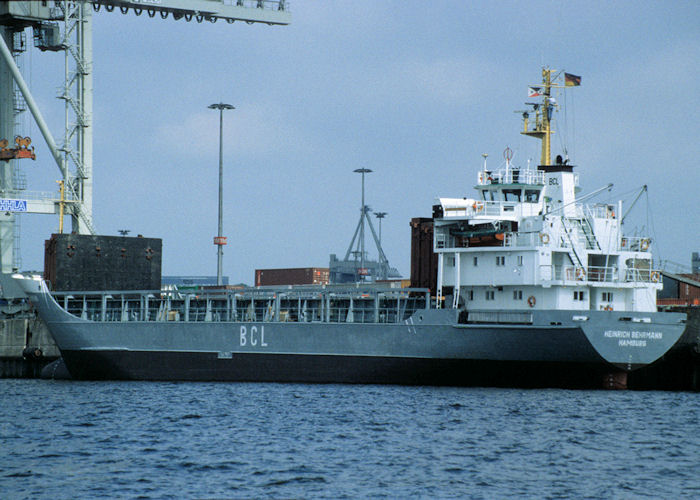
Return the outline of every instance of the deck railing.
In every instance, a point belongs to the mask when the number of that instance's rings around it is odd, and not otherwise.
[[[411,288],[397,289],[363,289],[354,287],[329,288],[313,290],[306,288],[297,291],[292,288],[271,290],[265,289],[252,289],[243,292],[225,291],[209,291],[205,293],[180,293],[173,291],[96,292],[57,292],[53,294],[58,303],[69,313],[79,318],[94,321],[121,322],[151,321],[197,322],[251,321],[264,322],[397,323],[405,320],[418,310],[430,307],[430,292],[426,289]]]
[[[618,269],[614,267],[592,266],[588,266],[587,268],[571,266],[557,266],[553,266],[553,275],[552,280],[557,281],[598,282],[619,282],[619,274]]]
[[[615,205],[607,204],[601,204],[597,203],[599,204],[585,205],[585,211],[588,219],[599,218],[608,218],[612,219],[616,218],[615,209],[616,211]]]
[[[545,172],[531,169],[509,168],[504,168],[494,171],[480,171],[478,175],[478,181],[479,185],[499,184],[517,184],[540,185],[544,185]]]
[[[651,248],[651,239],[644,237],[623,237],[620,241],[620,250],[631,251],[649,252]]]
[[[629,283],[658,283],[661,278],[661,274],[659,270],[645,269],[627,269],[623,274],[619,268],[612,266],[588,266],[587,268],[570,266],[544,265],[540,267],[540,276],[543,281],[556,281],[606,283],[626,282]]]
[[[566,238],[559,241],[552,241],[550,235],[537,232],[505,232],[502,243],[496,244],[493,246],[516,247],[527,247],[538,246],[542,244],[548,244],[553,247],[558,248],[593,248],[593,242],[589,240],[583,232],[576,231],[570,234],[571,242]],[[444,232],[440,228],[435,234],[435,249],[466,248],[470,246],[467,238],[458,238]],[[623,237],[620,242],[620,246],[619,250],[646,252],[650,252],[650,239],[642,237]],[[487,204],[486,210],[490,210]]]
[[[625,277],[625,282],[659,283],[662,278],[660,270],[654,269],[648,269],[632,268],[626,270]]]

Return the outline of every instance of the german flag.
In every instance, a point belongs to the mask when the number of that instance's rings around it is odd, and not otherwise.
[[[572,74],[566,73],[564,74],[565,78],[565,86],[580,86],[581,82],[581,76],[574,75]]]

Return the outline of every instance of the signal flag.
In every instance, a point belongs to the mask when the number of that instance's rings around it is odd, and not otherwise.
[[[574,74],[565,73],[565,86],[580,86],[581,84],[581,76],[573,75]]]

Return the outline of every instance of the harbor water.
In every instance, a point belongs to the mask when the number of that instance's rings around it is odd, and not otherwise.
[[[214,383],[88,382],[0,379],[0,498],[358,498],[362,497],[467,498],[700,498],[700,394],[675,392],[531,390],[387,386]]]

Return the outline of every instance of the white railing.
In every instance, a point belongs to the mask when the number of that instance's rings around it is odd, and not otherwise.
[[[525,232],[521,233],[509,232],[503,233],[503,238],[502,243],[490,245],[491,246],[516,247],[530,247],[540,245],[541,240],[539,232]],[[469,237],[456,237],[439,230],[435,232],[434,249],[444,249],[469,248]]]
[[[435,239],[434,246],[436,249],[455,248],[455,238],[448,234],[443,233],[445,232],[435,231]]]
[[[504,247],[528,247],[540,245],[541,240],[539,232],[511,232],[505,234],[504,243]]]
[[[510,168],[494,171],[480,171],[478,175],[478,185],[503,184],[517,184],[540,185],[544,185],[544,179],[545,173],[541,171],[529,169]]]
[[[516,184],[541,185],[545,184],[545,171],[526,169],[511,169],[500,169],[496,171],[479,171],[478,176],[478,185],[504,184]],[[573,172],[574,186],[579,186],[579,174]]]
[[[651,245],[651,239],[644,237],[622,237],[620,243],[620,250],[631,251],[637,251],[646,252],[650,251]]]
[[[619,272],[618,268],[614,267],[593,266],[589,266],[587,270],[586,277],[587,281],[594,282],[615,282],[619,281]]]
[[[591,266],[587,268],[572,266],[554,266],[553,268],[553,281],[593,282],[619,282],[619,273],[617,268],[613,267]]]
[[[614,283],[623,281],[628,283],[659,283],[662,277],[660,271],[653,269],[627,269],[624,274],[624,281],[620,269],[613,266],[589,266],[586,268],[571,266],[543,265],[540,268],[540,278],[544,281],[555,281],[589,283]]]
[[[576,230],[570,234],[571,241],[567,238],[562,238],[558,241],[552,240],[549,234],[537,232],[504,232],[503,244],[497,246],[512,247],[528,247],[544,245],[560,248],[590,248],[589,242],[583,232]],[[438,228],[435,233],[434,247],[439,249],[450,248],[461,248],[469,246],[467,237],[461,238],[450,235],[446,230]],[[649,252],[651,239],[638,237],[626,237],[621,239],[620,250],[627,250]],[[493,211],[502,209],[502,202],[484,202],[483,209],[479,214],[483,213],[489,215]],[[470,208],[463,211],[469,211],[474,210]],[[453,210],[451,214],[457,218]]]
[[[632,268],[626,270],[625,277],[625,282],[646,283],[658,283],[662,280],[662,276],[660,271],[655,269],[644,269]]]
[[[595,204],[591,205],[585,205],[585,210],[589,220],[592,218],[597,218],[612,219],[616,218],[615,205],[605,204]]]
[[[451,206],[445,207],[443,215],[444,218],[459,217],[474,217],[479,216],[498,217],[503,216],[507,217],[514,216],[519,202],[497,201],[488,201],[476,200],[469,205],[459,206],[455,207]],[[518,214],[521,215],[530,215],[528,214]]]

